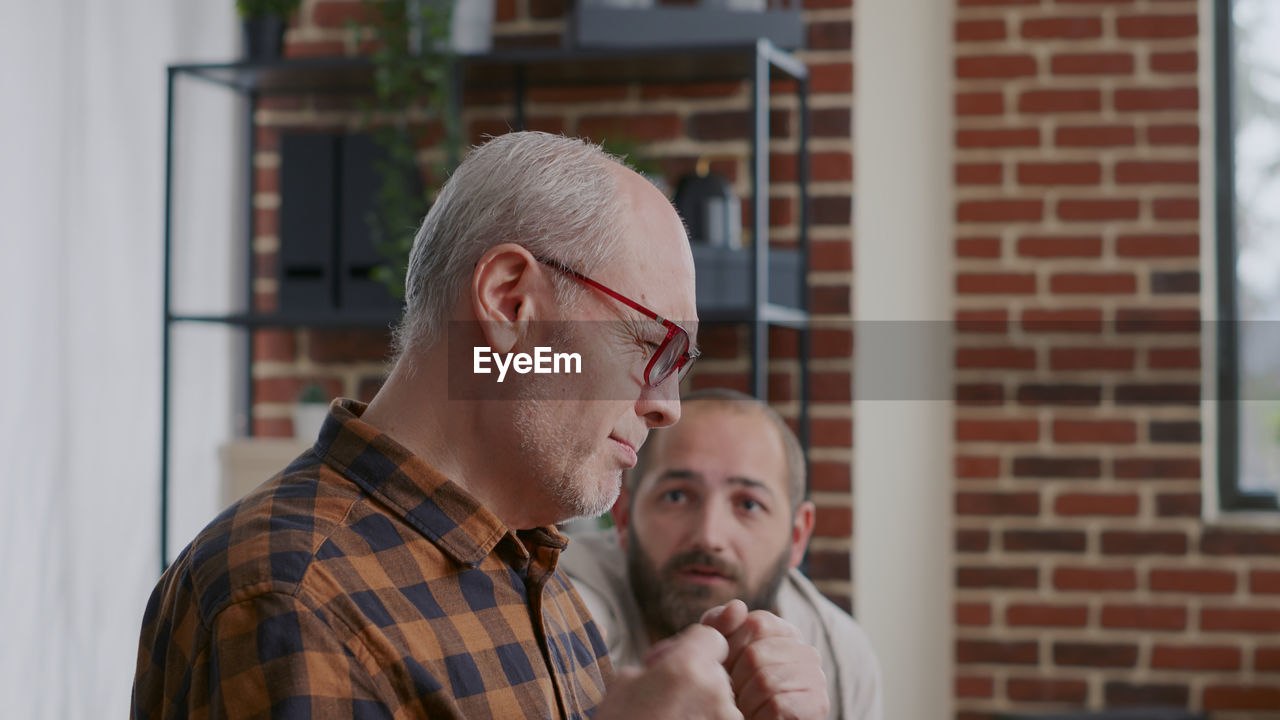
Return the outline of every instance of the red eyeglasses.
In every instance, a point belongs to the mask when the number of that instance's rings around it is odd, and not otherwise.
[[[537,261],[560,271],[626,305],[661,324],[667,331],[665,337],[646,366],[644,373],[645,382],[651,387],[657,387],[674,373],[680,372],[682,378],[700,354],[697,350],[691,350],[689,334],[679,325],[662,317],[653,311],[619,293],[555,260],[537,256]]]

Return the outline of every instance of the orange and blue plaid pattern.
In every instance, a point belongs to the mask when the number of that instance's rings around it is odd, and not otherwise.
[[[611,670],[604,642],[586,607],[555,563],[568,541],[552,527],[513,532],[465,491],[359,418],[362,405],[345,399],[335,404],[315,446],[277,476],[219,515],[182,553],[157,584],[144,616],[132,701],[132,718],[240,717],[304,718],[587,718],[602,699]]]

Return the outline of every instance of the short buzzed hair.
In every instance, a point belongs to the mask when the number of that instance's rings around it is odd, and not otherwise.
[[[803,449],[797,437],[785,420],[765,402],[744,393],[726,388],[710,388],[692,392],[682,397],[681,403],[713,403],[718,407],[745,414],[756,413],[763,415],[775,429],[784,449],[787,489],[792,513],[804,501],[806,493],[806,464]],[[654,436],[640,448],[636,466],[628,472],[626,482],[629,490],[634,490],[636,485],[648,470],[658,435],[679,429],[678,421],[674,426],[651,431]]]

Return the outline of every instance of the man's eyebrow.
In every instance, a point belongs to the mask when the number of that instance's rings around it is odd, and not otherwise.
[[[673,468],[665,471],[656,478],[655,483],[672,480],[688,480],[701,484],[705,484],[705,479],[702,474],[689,469]],[[726,479],[729,484],[742,486],[763,491],[772,497],[776,497],[776,493],[765,483],[757,479],[741,476],[732,476]]]

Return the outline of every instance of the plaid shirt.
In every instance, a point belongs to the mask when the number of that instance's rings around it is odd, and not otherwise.
[[[183,552],[158,583],[145,611],[133,693],[133,718],[215,717],[332,718],[588,718],[603,696],[610,671],[606,647],[584,604],[555,564],[567,540],[552,528],[513,532],[471,496],[358,417],[364,406],[345,400],[334,404],[316,445],[277,476],[219,515]]]

